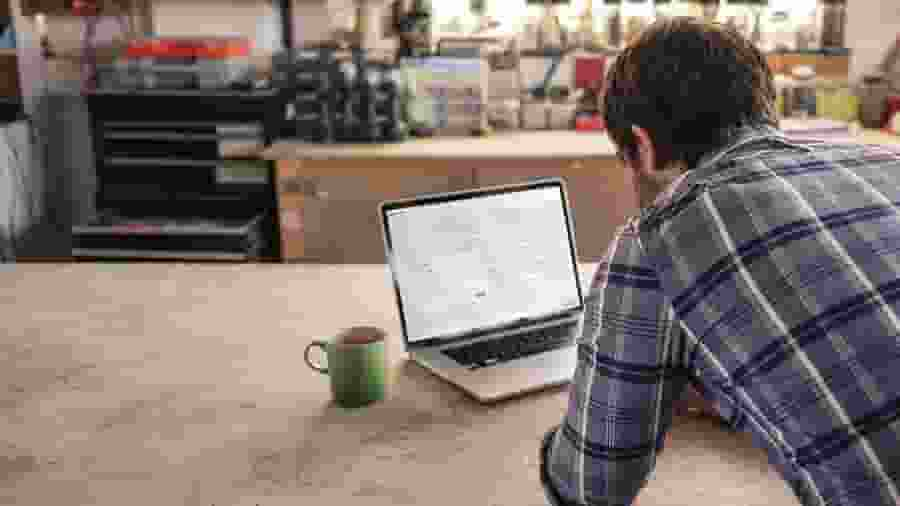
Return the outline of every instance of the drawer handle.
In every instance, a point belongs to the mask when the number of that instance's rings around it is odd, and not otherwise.
[[[570,165],[571,169],[576,170],[580,170],[584,168],[584,163],[580,160],[575,160],[577,161],[573,161]]]

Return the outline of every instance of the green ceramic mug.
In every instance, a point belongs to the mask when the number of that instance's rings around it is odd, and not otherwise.
[[[332,396],[337,404],[346,408],[361,407],[385,398],[387,369],[385,346],[386,333],[377,327],[363,326],[355,326],[345,330],[329,341],[316,340],[307,346],[304,353],[304,359],[311,368],[330,377]],[[314,348],[321,348],[326,354],[326,364],[319,364],[312,361],[309,354]]]

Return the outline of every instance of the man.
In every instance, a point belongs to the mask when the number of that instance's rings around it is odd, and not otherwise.
[[[672,407],[689,384],[718,406],[732,427],[750,432],[804,505],[888,506],[900,504],[900,300],[900,153],[882,147],[789,140],[777,128],[773,79],[760,52],[732,29],[688,19],[671,19],[652,25],[621,54],[610,70],[604,105],[608,132],[633,176],[643,210],[620,230],[594,277],[578,347],[579,363],[571,387],[568,409],[562,424],[548,432],[541,449],[541,477],[551,504],[632,505],[652,470],[670,424]]]

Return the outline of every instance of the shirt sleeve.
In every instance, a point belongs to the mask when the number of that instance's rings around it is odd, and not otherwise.
[[[561,425],[546,434],[541,450],[541,478],[549,501],[556,505],[631,505],[646,483],[671,422],[673,401],[680,397],[689,378],[685,367],[690,352],[667,299],[661,291],[659,279],[640,248],[636,230],[629,226],[619,230],[607,254],[599,265],[586,299],[586,308],[580,336],[577,341],[578,363],[570,389],[568,408]]]

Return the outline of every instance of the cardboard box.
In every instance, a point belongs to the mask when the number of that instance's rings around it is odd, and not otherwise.
[[[522,91],[518,69],[512,69],[510,70],[494,70],[490,72],[489,83],[489,91],[491,101],[508,99],[520,99]]]
[[[549,128],[550,122],[550,104],[546,101],[524,101],[521,105],[521,128],[529,130],[545,130]]]
[[[521,106],[521,102],[517,99],[502,100],[492,101],[488,107],[488,114],[493,127],[497,128],[516,129],[521,128],[521,116],[520,112]]]
[[[489,81],[490,69],[487,60],[480,58],[456,58],[430,57],[428,58],[411,58],[402,60],[402,74],[408,92],[412,98],[408,109],[414,126],[422,126],[434,130],[437,135],[465,135],[484,130],[488,128],[487,107],[489,96]]]
[[[548,107],[549,111],[548,127],[553,130],[569,130],[573,129],[575,112],[577,108],[577,104],[573,102],[555,103],[551,102]]]

